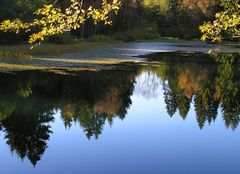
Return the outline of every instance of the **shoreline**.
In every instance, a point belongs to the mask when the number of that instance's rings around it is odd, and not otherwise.
[[[55,70],[68,71],[81,71],[88,70],[95,71],[113,69],[126,68],[126,65],[134,65],[153,64],[153,61],[149,61],[147,55],[162,53],[168,53],[180,51],[188,53],[198,53],[196,52],[207,53],[211,49],[215,49],[212,44],[203,43],[199,41],[183,41],[177,42],[168,40],[168,41],[141,42],[121,43],[82,43],[66,45],[54,45],[44,44],[34,50],[27,49],[26,45],[16,45],[11,47],[7,46],[0,46],[0,69],[3,71],[15,71],[36,70],[51,71]],[[240,53],[240,49],[232,46],[222,46],[222,53],[231,52],[235,52]],[[32,51],[32,55],[25,53]],[[157,62],[157,58],[155,62]]]

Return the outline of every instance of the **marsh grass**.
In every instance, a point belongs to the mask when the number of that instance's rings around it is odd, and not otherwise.
[[[62,62],[67,63],[71,63],[88,64],[97,64],[108,65],[112,65],[126,63],[140,63],[145,61],[136,60],[126,59],[121,60],[121,59],[106,58],[104,59],[71,59],[49,58],[32,58],[31,60],[48,61],[53,62],[57,62],[61,63]]]
[[[32,55],[29,54],[21,51],[0,51],[0,57],[4,57],[19,58],[32,58]]]
[[[57,54],[70,53],[81,52],[81,51],[94,49],[98,47],[104,46],[109,43],[102,43],[104,42],[99,43],[89,42],[79,42],[81,43],[67,44],[54,44],[46,43],[32,49],[31,50],[29,45],[6,45],[0,46],[0,57],[19,58],[32,58],[32,56],[39,55],[46,55]]]
[[[62,72],[69,71],[97,71],[97,69],[93,67],[74,67],[76,68],[70,67],[62,67],[52,66],[34,65],[30,65],[18,64],[0,63],[0,71],[4,71],[2,72],[9,71],[27,71],[29,70],[34,71],[51,71],[55,72],[56,71]]]
[[[23,71],[33,70],[36,71],[48,71],[59,72],[63,73],[77,71],[92,71],[107,70],[132,68],[134,65],[135,67],[144,63],[143,61],[129,60],[110,59],[96,60],[85,60],[65,59],[61,59],[41,58],[32,58],[28,60],[30,60],[45,61],[40,64],[36,64],[32,62],[31,64],[20,63],[6,62],[0,62],[0,71],[6,72]],[[74,66],[66,66],[61,63],[74,63]],[[56,65],[52,65],[48,63],[51,62],[56,62]]]
[[[227,43],[223,45],[229,46],[232,46],[238,48],[240,48],[240,43]]]

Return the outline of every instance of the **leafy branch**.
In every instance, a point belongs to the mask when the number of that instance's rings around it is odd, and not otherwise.
[[[222,6],[224,7],[224,11],[217,13],[215,16],[216,19],[212,22],[206,22],[202,25],[199,27],[201,31],[203,34],[201,38],[202,41],[211,40],[214,42],[221,43],[223,39],[233,39],[240,38],[240,3],[239,5],[240,0],[231,1],[227,0],[222,0]]]
[[[33,32],[29,37],[29,43],[33,45],[39,44],[51,35],[60,34],[66,31],[70,31],[71,30],[80,28],[83,23],[89,18],[93,19],[95,23],[100,22],[104,22],[104,24],[111,24],[112,22],[108,15],[111,13],[117,14],[122,3],[118,0],[114,0],[110,3],[107,2],[107,0],[102,0],[101,8],[96,8],[90,5],[87,9],[83,9],[83,0],[71,0],[69,7],[64,10],[62,10],[54,5],[53,4],[45,5],[41,8],[34,12],[34,15],[37,15],[35,19],[29,22],[24,22],[20,19],[16,19],[12,21],[6,20],[0,23],[0,30],[4,32],[14,32],[18,33],[21,30],[28,32]],[[37,28],[38,32],[34,32]]]

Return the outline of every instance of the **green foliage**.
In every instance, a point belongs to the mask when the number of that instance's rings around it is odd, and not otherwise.
[[[18,88],[17,93],[20,97],[24,98],[28,98],[32,95],[32,91],[31,84],[26,84],[26,86],[24,86],[20,85],[19,90]]]
[[[82,41],[80,38],[75,35],[72,34],[68,32],[64,32],[66,33],[53,35],[48,38],[47,42],[57,44],[73,44],[78,43]]]
[[[113,34],[112,35],[112,36],[115,40],[126,41],[126,42],[129,41],[144,40],[157,39],[159,38],[159,34],[157,25],[155,23],[144,20],[142,20],[137,23],[130,29],[128,31],[122,32],[117,32]]]
[[[216,87],[218,94],[219,97],[222,103],[221,107],[222,107],[225,123],[227,127],[232,127],[230,128],[235,129],[239,123],[240,119],[239,114],[240,116],[240,105],[239,101],[240,93],[239,88],[240,84],[239,80],[235,80],[239,78],[240,69],[239,68],[239,59],[236,58],[236,54],[229,54],[227,55],[218,57],[218,61],[220,62],[218,69],[219,76],[216,80],[217,87]]]
[[[89,139],[93,136],[97,139],[100,134],[101,136],[102,131],[104,127],[107,115],[108,114],[98,114],[94,113],[94,111],[92,107],[86,106],[84,106],[77,109],[76,116],[75,121],[79,122],[79,123],[84,130],[88,139]]]
[[[239,8],[235,5],[239,4],[240,1],[238,0],[221,0],[221,5],[225,10],[226,11],[231,12],[235,12],[239,9],[236,8]]]
[[[199,25],[203,23],[204,20],[210,20],[212,16],[209,16],[201,11],[198,6],[192,10],[184,8],[184,5],[189,6],[195,6],[194,1],[170,0],[139,0],[135,1],[121,0],[121,8],[119,8],[119,0],[105,1],[102,5],[97,1],[75,0],[78,4],[71,3],[70,7],[65,1],[60,1],[54,5],[53,0],[39,0],[35,1],[29,0],[15,0],[11,1],[5,0],[0,1],[0,20],[13,19],[17,19],[4,22],[1,28],[4,31],[14,31],[11,33],[0,33],[0,42],[5,43],[21,41],[27,41],[30,34],[30,43],[35,44],[40,42],[44,39],[48,38],[55,43],[70,43],[72,38],[74,43],[76,39],[70,36],[70,39],[61,35],[67,31],[70,31],[79,37],[96,41],[102,40],[107,41],[112,40],[104,36],[113,36],[113,39],[128,41],[136,40],[155,39],[158,37],[158,33],[161,37],[175,37],[187,39],[195,38],[200,36]],[[212,2],[208,0],[202,0],[207,7],[206,7],[210,13],[215,10],[208,6]],[[112,22],[112,25],[97,24],[95,23],[101,21],[107,24]],[[150,30],[143,28],[147,26],[154,28],[154,33]],[[42,8],[43,4],[52,4],[53,6],[48,5]],[[118,15],[111,15],[117,11]],[[34,15],[32,14],[37,9],[39,9]],[[83,1],[83,6],[80,5]],[[16,36],[15,32],[19,33]],[[224,0],[229,3],[230,1]],[[31,19],[37,19],[36,21]],[[29,31],[26,33],[23,31]]]
[[[4,120],[9,116],[12,114],[15,109],[15,105],[11,103],[5,102],[7,101],[2,101],[0,104],[0,110],[1,108],[0,115],[0,122]]]
[[[112,42],[115,40],[111,37],[106,35],[94,35],[93,37],[89,39],[90,41],[97,42]]]
[[[86,9],[83,8],[83,0],[80,1],[76,0],[71,0],[70,6],[63,11],[63,10],[51,4],[49,5],[45,5],[33,13],[37,16],[39,16],[30,22],[23,22],[22,20],[16,19],[12,21],[8,20],[3,21],[0,25],[0,30],[7,32],[12,31],[17,33],[21,30],[24,30],[26,32],[32,31],[36,27],[40,28],[40,32],[35,32],[30,35],[29,42],[30,44],[34,44],[42,42],[46,38],[53,35],[57,34],[61,34],[65,31],[71,31],[69,30],[80,28],[82,24],[86,21],[87,18],[92,18],[95,23],[102,21],[106,24],[111,24],[111,20],[109,19],[109,15],[111,12],[116,13],[118,12],[121,1],[115,0],[110,4],[105,0],[102,1],[101,8],[97,8],[90,6]]]
[[[33,13],[33,11],[40,7],[48,1],[44,0],[33,0],[35,1],[29,0],[10,0],[12,1],[6,0],[1,0],[0,3],[0,20],[7,19],[5,18],[10,18],[10,19],[18,17],[23,18],[29,18],[29,14],[31,17],[31,13]]]
[[[148,8],[146,9],[151,10],[156,13],[166,13],[168,12],[170,7],[169,6],[169,0],[143,0],[143,2],[144,8]]]
[[[165,4],[165,8],[159,8],[159,6],[154,6],[150,8],[147,5],[146,13],[149,17],[149,19],[154,21],[157,23],[159,31],[160,36],[165,37],[175,37],[179,38],[190,39],[198,37],[200,33],[198,29],[199,26],[207,16],[205,15],[196,7],[195,6],[196,10],[192,11],[194,10],[185,9],[183,5],[183,1],[179,0],[169,0],[164,3]],[[188,5],[192,5],[193,4],[192,0]],[[160,5],[164,1],[159,1]]]
[[[215,16],[216,19],[212,22],[205,22],[202,26],[201,24],[200,29],[203,34],[201,40],[204,41],[207,39],[211,40],[214,42],[220,43],[223,39],[233,39],[240,38],[240,0],[222,0],[222,1],[221,5],[224,7],[224,11],[217,13]]]

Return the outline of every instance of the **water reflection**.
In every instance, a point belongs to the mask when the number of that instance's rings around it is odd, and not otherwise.
[[[134,78],[136,75],[136,70],[122,72],[114,71],[110,72],[84,72],[74,76],[67,76],[33,72],[25,72],[14,75],[6,74],[1,74],[0,79],[1,83],[0,92],[1,90],[0,105],[0,125],[1,129],[5,134],[5,138],[11,150],[15,152],[22,158],[27,157],[35,165],[39,161],[47,146],[47,141],[51,132],[50,122],[54,121],[54,114],[56,110],[60,110],[62,119],[66,127],[71,127],[73,122],[78,123],[82,127],[88,138],[93,136],[97,138],[101,134],[104,125],[106,121],[112,124],[114,118],[124,119],[131,102],[130,97],[133,91]]]
[[[237,54],[228,54],[228,55],[213,57],[218,63],[208,63],[208,64],[199,62],[197,63],[184,63],[176,61],[165,61],[164,66],[156,68],[154,71],[164,80],[163,85],[164,94],[167,111],[169,116],[173,116],[176,112],[178,110],[181,117],[185,119],[190,109],[190,103],[193,102],[197,120],[200,128],[203,128],[206,121],[210,124],[212,122],[216,119],[218,112],[218,108],[220,107],[226,127],[236,128],[239,122],[240,107],[239,102],[240,92],[240,88],[239,84],[240,80],[239,58]]]
[[[167,58],[161,59],[158,66],[149,66],[139,67],[131,70],[119,71],[83,72],[70,76],[53,74],[41,72],[22,72],[14,74],[8,74],[4,73],[0,74],[0,79],[1,83],[0,90],[0,129],[4,134],[6,141],[12,152],[15,152],[21,159],[28,158],[34,166],[40,161],[46,149],[48,141],[52,133],[50,123],[54,123],[55,112],[60,111],[62,120],[66,128],[71,128],[72,124],[79,124],[85,133],[87,138],[95,137],[96,139],[101,134],[106,123],[112,125],[116,118],[123,120],[127,115],[128,110],[132,104],[131,95],[141,95],[146,99],[155,98],[163,91],[166,107],[166,111],[171,118],[178,111],[180,116],[185,120],[190,110],[195,110],[197,123],[202,130],[207,121],[210,125],[217,117],[219,108],[227,129],[228,127],[236,129],[240,120],[240,86],[239,88],[240,78],[239,57],[235,54],[229,54],[215,57],[216,62],[211,58],[209,62],[192,62],[179,61]],[[191,103],[193,103],[194,108],[191,108]],[[155,55],[157,59],[159,55]]]

